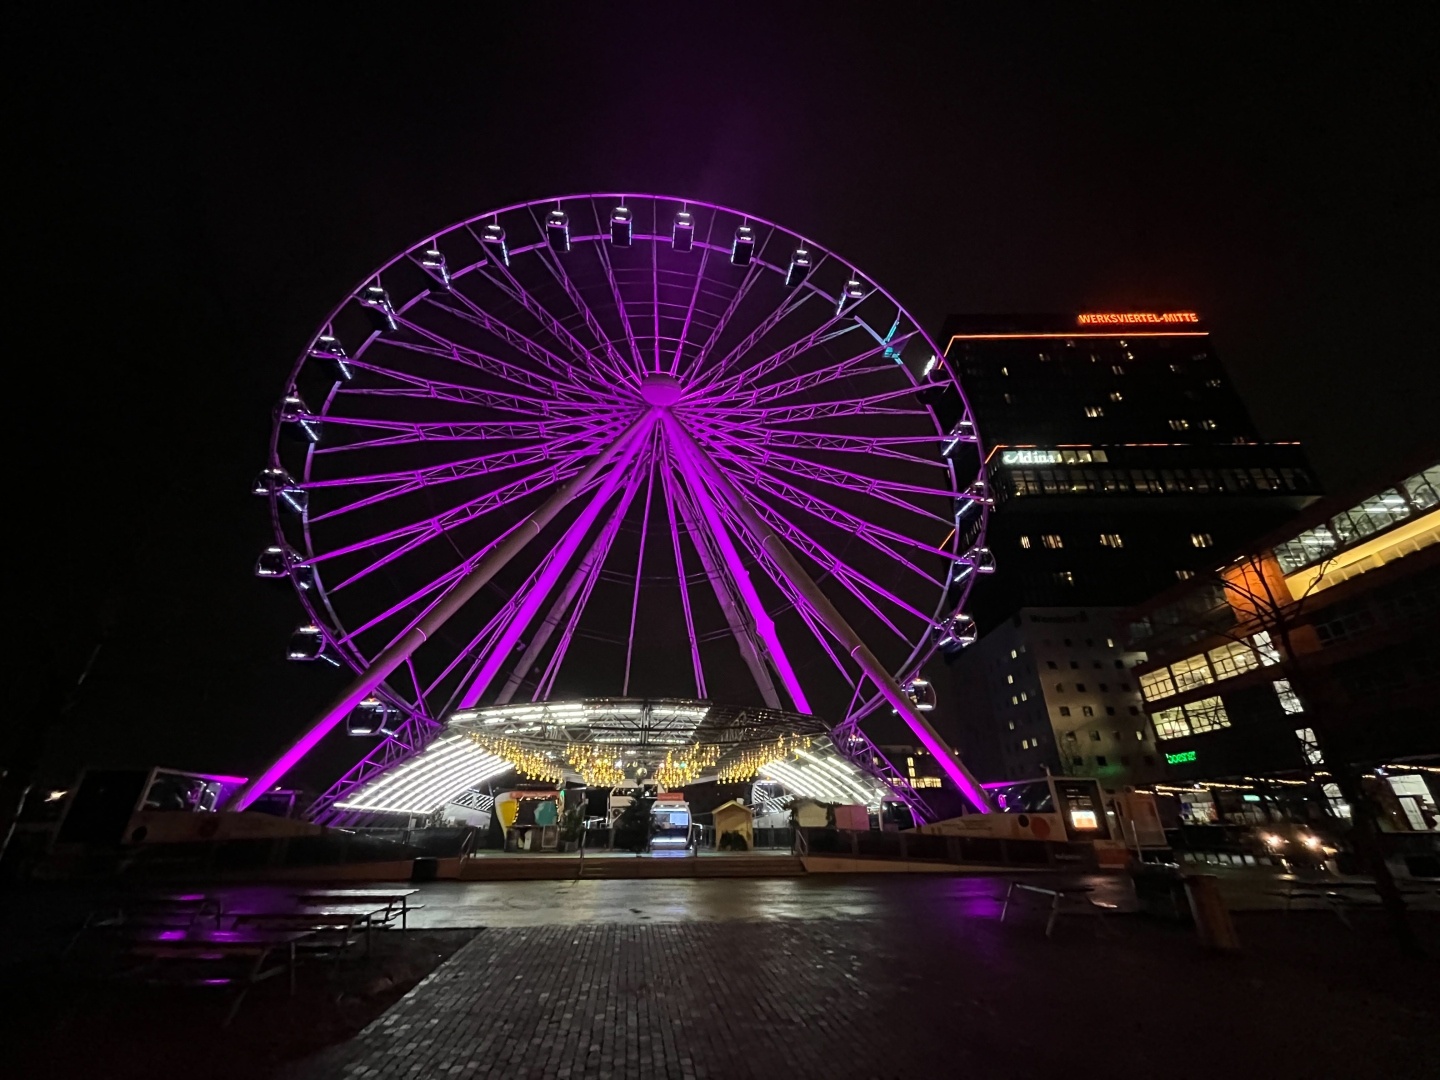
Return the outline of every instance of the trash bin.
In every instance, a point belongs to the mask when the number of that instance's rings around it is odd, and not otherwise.
[[[438,858],[432,857],[418,857],[413,860],[411,882],[426,882],[435,881],[438,876]]]
[[[1190,910],[1202,945],[1207,948],[1222,951],[1238,950],[1240,946],[1227,908],[1219,890],[1219,879],[1213,875],[1190,875],[1185,878],[1185,886],[1189,901]]]

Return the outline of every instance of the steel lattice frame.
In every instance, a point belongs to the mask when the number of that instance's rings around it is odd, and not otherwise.
[[[985,571],[983,452],[962,390],[929,337],[896,301],[842,258],[774,224],[721,206],[660,196],[598,194],[522,203],[451,226],[382,266],[335,309],[295,365],[276,419],[271,461],[256,490],[268,495],[284,573],[293,579],[325,652],[357,676],[316,722],[237,802],[243,809],[368,697],[379,695],[404,721],[315,804],[315,814],[425,747],[456,708],[596,695],[733,699],[823,716],[858,762],[879,756],[857,725],[887,701],[979,807],[985,796],[903,690],[952,628],[976,573]]]

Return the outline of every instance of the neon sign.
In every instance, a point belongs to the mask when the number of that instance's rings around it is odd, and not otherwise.
[[[1180,323],[1185,324],[1198,324],[1200,321],[1198,313],[1183,311],[1162,313],[1126,312],[1082,313],[1077,316],[1078,325],[1136,325]]]
[[[1001,461],[1003,465],[1030,464],[1056,464],[1062,461],[1061,451],[1056,450],[1040,450],[1028,449],[1026,450],[1007,450],[1002,452]]]
[[[1197,755],[1195,750],[1189,750],[1176,753],[1171,753],[1167,752],[1165,755],[1167,763],[1171,765],[1186,763],[1192,763],[1196,761]]]

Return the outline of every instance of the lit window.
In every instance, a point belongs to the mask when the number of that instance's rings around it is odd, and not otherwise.
[[[1156,671],[1139,676],[1139,682],[1142,695],[1146,700],[1151,701],[1172,695],[1176,692],[1174,683],[1168,668],[1161,668]]]
[[[1030,745],[1029,738],[1025,739],[1022,739],[1020,745],[1022,750],[1029,749]]]
[[[1206,419],[1201,422],[1201,427],[1205,430],[1214,430],[1218,427],[1216,421],[1212,419]]]
[[[1077,733],[1072,730],[1064,733],[1064,737],[1065,741],[1073,743],[1077,741]]]
[[[1311,765],[1321,765],[1325,764],[1323,753],[1320,748],[1314,730],[1308,728],[1295,729],[1295,733],[1302,746],[1302,752],[1307,763]],[[1326,785],[1327,789],[1332,785]]]
[[[1212,547],[1214,543],[1213,538],[1210,533],[1190,533],[1190,541],[1192,545],[1197,548],[1205,548]]]
[[[1082,706],[1082,715],[1086,717],[1094,717],[1094,709],[1090,706]],[[1095,733],[1097,738],[1099,733]]]
[[[1092,730],[1088,733],[1090,741],[1101,741],[1101,733],[1097,730]]]
[[[1263,666],[1272,666],[1280,662],[1280,656],[1279,651],[1273,643],[1268,631],[1263,630],[1252,636],[1251,640],[1257,651]]]
[[[1041,538],[1041,542],[1046,548],[1053,549],[1059,549],[1063,548],[1063,542],[1062,537],[1058,534],[1044,534]]]
[[[1008,377],[1008,367],[1002,366],[1000,370],[1000,374],[1004,377]]]
[[[1217,378],[1206,379],[1205,385],[1210,388],[1219,388],[1222,384],[1222,380]]]
[[[1012,660],[1018,658],[1019,653],[1017,649],[1012,649],[1010,652],[1010,657]]]
[[[1042,362],[1048,362],[1050,359],[1049,353],[1041,352],[1038,355],[1039,360]]]
[[[1109,548],[1117,549],[1124,548],[1123,540],[1120,534],[1112,533],[1105,533],[1100,535],[1100,541],[1101,545]]]
[[[1014,720],[1010,720],[1008,723],[1008,729],[1012,731],[1015,730],[1016,725]]]
[[[1112,365],[1112,373],[1116,375],[1121,375],[1125,374],[1125,370],[1123,366],[1119,365]]]
[[[1218,697],[1209,697],[1183,706],[1186,718],[1193,733],[1198,734],[1231,726],[1223,701]]]
[[[1145,737],[1143,730],[1136,730],[1134,734],[1137,741],[1144,741]]]
[[[1029,550],[1031,547],[1031,541],[1029,535],[1022,535],[1019,539],[1020,548]]]
[[[1122,393],[1118,391],[1112,391],[1109,395],[1109,400],[1112,402],[1120,402],[1124,399]]]
[[[1007,684],[1014,684],[1014,677],[1012,673],[1007,676]]]
[[[1178,363],[1173,362],[1169,364],[1169,370],[1173,373],[1180,374],[1183,370],[1182,366]]]
[[[1106,638],[1106,648],[1115,648],[1115,642],[1113,638]]]
[[[1185,717],[1183,709],[1179,706],[1156,712],[1153,717],[1153,722],[1159,739],[1167,739],[1180,738],[1190,734],[1190,729]]]
[[[1273,685],[1285,714],[1298,714],[1304,712],[1304,708],[1298,696],[1292,688],[1290,680],[1275,680]]]
[[[1060,571],[1053,574],[1054,579],[1057,584],[1069,585],[1073,586],[1075,582],[1073,573],[1069,571]]]
[[[1018,705],[1019,699],[1017,695],[1012,695],[1011,701],[1012,705]]]
[[[1099,406],[1092,406],[1085,406],[1085,415],[1090,418],[1098,418],[1103,417],[1103,408]]]
[[[1181,581],[1189,580],[1194,577],[1194,572],[1187,569],[1177,569],[1175,572],[1176,578]]]
[[[1013,394],[1009,393],[1003,394],[1003,399],[1006,404],[1015,404],[1015,398]]]
[[[1028,692],[1021,691],[1020,698],[1021,702],[1024,702],[1028,700]]]
[[[1174,677],[1177,693],[1212,683],[1215,678],[1206,656],[1202,654],[1169,665]]]
[[[1233,642],[1212,650],[1208,654],[1217,679],[1231,678],[1257,668],[1260,664],[1248,642]]]
[[[1170,419],[1168,424],[1172,430],[1179,431],[1188,430],[1190,426],[1189,421],[1185,419]]]

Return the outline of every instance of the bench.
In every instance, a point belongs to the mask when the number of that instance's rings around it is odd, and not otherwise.
[[[1059,915],[1063,913],[1076,914],[1082,912],[1102,916],[1098,924],[1110,933],[1110,928],[1103,918],[1104,914],[1115,911],[1117,905],[1093,900],[1094,887],[1090,885],[1027,881],[1012,879],[1006,892],[1000,918],[1004,922],[1012,902],[1018,893],[1026,893],[1050,898],[1049,913],[1044,936],[1050,938]],[[1061,906],[1066,901],[1083,902],[1083,907],[1066,912]]]
[[[409,898],[417,893],[419,889],[388,890],[356,889],[309,890],[295,895],[301,906],[315,906],[333,909],[343,906],[362,907],[366,905],[378,905],[384,912],[382,923],[388,924],[398,917],[403,929],[408,929],[408,913],[413,910],[420,910],[425,905],[409,903]]]
[[[158,980],[172,985],[215,986],[238,986],[239,990],[221,1026],[230,1025],[252,986],[275,975],[288,972],[290,995],[294,995],[297,945],[313,936],[312,930],[265,930],[252,928],[227,930],[193,929],[187,930],[142,930],[125,942],[124,952],[147,961],[143,966],[123,973],[127,978],[151,973],[161,964],[200,966],[205,969],[202,977],[166,978]],[[216,976],[211,965],[246,961],[238,977]],[[282,959],[270,965],[271,956],[278,952]]]

